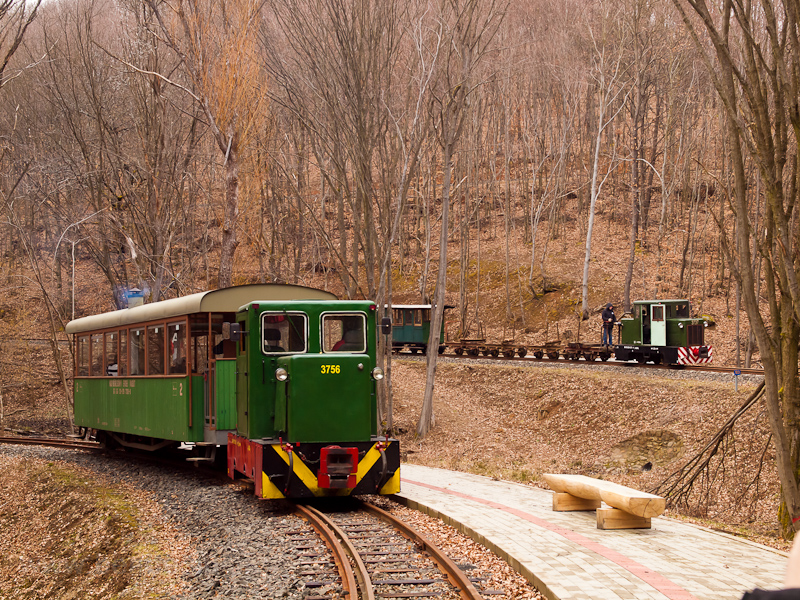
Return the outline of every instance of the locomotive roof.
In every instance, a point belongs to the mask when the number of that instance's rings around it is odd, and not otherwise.
[[[431,309],[433,305],[429,304],[415,305],[410,304],[406,305],[398,304],[392,304],[391,307],[393,309]],[[445,304],[443,309],[450,309],[455,308],[455,305],[451,305]]]
[[[419,305],[407,305],[393,304],[391,309],[431,309],[431,304]]]
[[[664,304],[683,303],[687,303],[691,302],[687,299],[664,299],[662,300],[642,300],[633,302],[633,304]]]
[[[65,331],[69,333],[78,333],[103,329],[191,314],[209,312],[236,312],[240,307],[253,301],[266,300],[337,300],[337,296],[329,292],[299,285],[275,284],[252,284],[202,292],[181,297],[76,319],[67,324]]]

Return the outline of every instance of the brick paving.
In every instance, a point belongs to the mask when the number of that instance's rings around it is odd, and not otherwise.
[[[485,545],[507,561],[551,600],[585,599],[589,600],[644,599],[665,600],[739,600],[745,591],[758,587],[769,589],[780,588],[788,561],[785,553],[726,534],[665,518],[652,518],[652,528],[647,530],[597,530],[594,511],[576,512],[552,512],[552,492],[545,490],[464,473],[404,464],[401,471],[401,501],[441,519]]]

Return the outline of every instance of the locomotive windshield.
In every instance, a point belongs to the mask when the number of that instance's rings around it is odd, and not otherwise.
[[[342,352],[361,353],[366,352],[366,322],[363,314],[325,314],[322,321],[323,337],[323,352]]]
[[[306,351],[307,316],[302,313],[288,313],[284,312],[274,313],[262,313],[262,350],[265,354],[286,353],[302,353]]]
[[[688,303],[684,303],[675,305],[674,310],[675,308],[675,318],[689,318],[690,316],[689,308]]]

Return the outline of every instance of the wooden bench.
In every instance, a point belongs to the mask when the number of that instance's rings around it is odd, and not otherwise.
[[[659,496],[643,492],[614,483],[581,475],[543,474],[544,479],[555,492],[553,499],[553,511],[564,511],[596,510],[598,529],[651,528],[651,518],[661,515],[665,509],[666,500]],[[607,504],[610,508],[601,508],[601,502]]]

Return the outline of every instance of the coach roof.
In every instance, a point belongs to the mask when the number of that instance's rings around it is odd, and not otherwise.
[[[334,300],[338,298],[329,292],[303,286],[279,284],[252,284],[203,292],[96,315],[76,319],[67,324],[65,331],[71,334],[104,329],[192,314],[210,312],[235,312],[243,305],[257,301]]]

